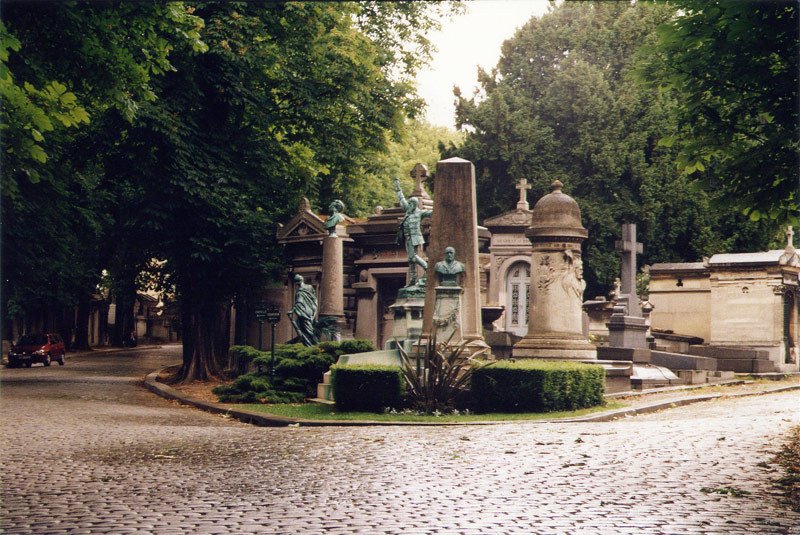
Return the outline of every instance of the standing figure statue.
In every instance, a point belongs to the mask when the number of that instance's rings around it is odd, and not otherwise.
[[[328,236],[336,237],[336,226],[346,217],[340,212],[343,212],[345,208],[344,203],[340,200],[336,199],[329,206],[329,210],[330,214],[324,223],[324,225],[328,232]]]
[[[297,333],[300,342],[307,346],[312,346],[319,343],[319,338],[316,332],[314,319],[317,313],[317,298],[314,288],[309,284],[304,283],[304,279],[301,275],[295,274],[294,279],[296,289],[294,306],[287,314]]]
[[[426,270],[428,266],[427,262],[419,256],[418,252],[425,242],[422,234],[421,227],[422,219],[431,217],[433,211],[427,210],[421,210],[419,207],[419,200],[415,197],[406,200],[401,189],[399,179],[395,178],[394,183],[395,189],[400,206],[405,211],[405,215],[402,219],[398,233],[398,244],[404,243],[408,257],[409,271],[409,286],[414,286],[417,282],[417,265]]]
[[[449,245],[444,251],[445,260],[436,263],[434,267],[436,273],[438,274],[440,286],[458,286],[458,275],[465,273],[465,265],[455,259],[455,249]]]

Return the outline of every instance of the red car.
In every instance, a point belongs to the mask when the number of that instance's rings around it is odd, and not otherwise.
[[[57,361],[60,365],[65,365],[65,345],[59,334],[49,334],[33,333],[24,335],[10,348],[8,356],[8,367],[16,367],[23,364],[27,367],[31,367],[34,362],[40,362],[49,367],[53,360]]]

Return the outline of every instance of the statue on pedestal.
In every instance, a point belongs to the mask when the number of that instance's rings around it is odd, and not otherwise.
[[[434,267],[438,280],[438,284],[435,288],[435,301],[433,319],[437,337],[446,340],[457,341],[461,339],[461,314],[462,310],[461,295],[463,290],[459,283],[459,279],[466,271],[464,264],[455,259],[455,249],[449,245],[444,251],[445,259],[436,263]]]
[[[459,286],[458,281],[458,276],[466,271],[463,263],[455,260],[455,249],[449,246],[444,249],[445,260],[436,263],[434,267],[435,271],[438,275],[439,283],[440,286]]]
[[[345,217],[343,213],[345,207],[343,201],[336,199],[329,206],[330,215],[323,224],[328,231],[328,236],[337,237],[336,231],[336,227]]]
[[[404,243],[408,257],[409,271],[409,286],[417,285],[417,266],[421,266],[425,271],[428,266],[427,262],[419,256],[418,251],[425,242],[421,230],[422,219],[431,217],[432,211],[419,209],[419,200],[415,197],[406,200],[400,187],[399,179],[394,179],[394,185],[400,207],[405,211],[405,215],[402,219],[398,233],[398,244]]]

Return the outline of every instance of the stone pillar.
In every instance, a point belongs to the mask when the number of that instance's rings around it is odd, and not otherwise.
[[[455,247],[459,260],[466,266],[461,285],[463,289],[461,318],[463,322],[461,326],[463,339],[481,347],[486,347],[482,334],[480,300],[480,289],[478,255],[478,241],[476,195],[474,165],[469,161],[455,157],[438,162],[434,190],[434,206],[431,221],[430,243],[426,251],[429,263],[427,274],[428,286],[432,286],[432,281],[436,281],[435,264],[444,259],[444,249],[449,246]],[[431,336],[435,303],[435,291],[426,291],[423,324],[423,337]]]
[[[320,288],[320,300],[319,317],[335,317],[339,334],[344,324],[344,309],[343,286],[344,282],[343,267],[343,238],[336,234],[325,236],[323,244],[322,274]]]
[[[596,359],[596,350],[584,334],[582,305],[584,288],[581,244],[588,236],[588,232],[581,224],[579,207],[573,199],[560,191],[563,185],[560,181],[554,181],[551,193],[541,198],[533,209],[530,226],[525,235],[532,241],[530,318],[527,335],[514,346],[512,356],[516,358],[576,359],[586,360]]]

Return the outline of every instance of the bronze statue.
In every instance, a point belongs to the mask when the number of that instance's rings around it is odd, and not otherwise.
[[[449,246],[444,249],[445,260],[436,263],[434,267],[435,271],[438,275],[440,286],[458,286],[458,275],[465,273],[465,265],[455,259],[455,249]]]
[[[405,212],[398,233],[398,243],[404,243],[408,257],[409,271],[409,286],[414,286],[417,282],[417,273],[416,266],[419,265],[425,270],[428,266],[427,262],[419,256],[418,252],[425,242],[421,230],[421,223],[424,218],[431,217],[433,211],[427,210],[421,210],[419,207],[419,200],[415,197],[406,200],[400,187],[399,179],[394,180],[395,189],[399,203]]]
[[[336,199],[329,206],[330,215],[323,224],[328,231],[328,236],[337,237],[336,231],[336,227],[345,217],[343,213],[345,207],[343,201]]]
[[[312,346],[319,343],[319,338],[315,328],[315,324],[314,319],[317,313],[317,298],[314,288],[309,284],[304,283],[304,278],[298,274],[294,276],[296,290],[294,306],[287,314],[297,333],[300,341],[307,346]]]

